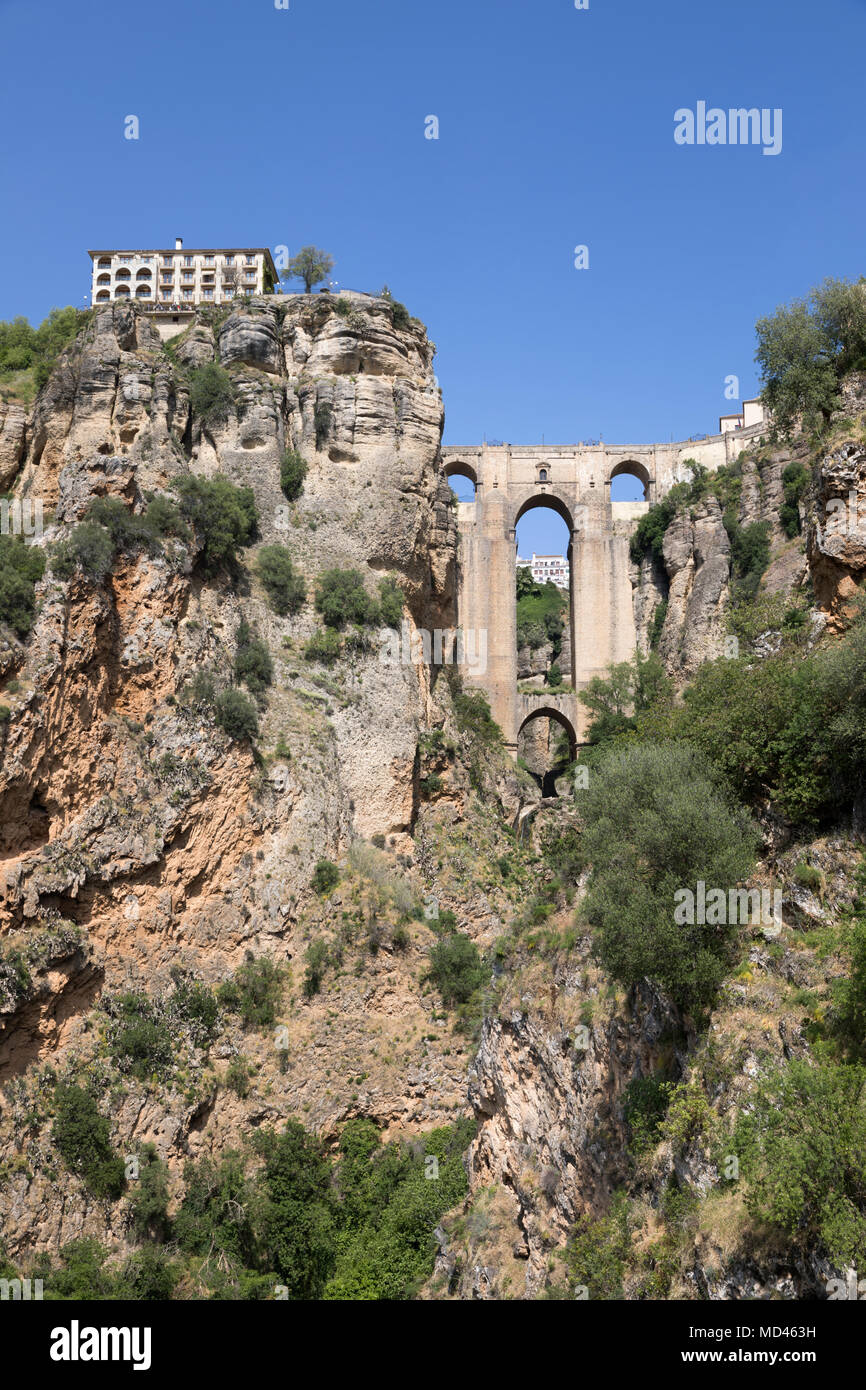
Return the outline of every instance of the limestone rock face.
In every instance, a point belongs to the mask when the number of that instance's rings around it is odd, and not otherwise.
[[[161,347],[157,330],[134,305],[115,302],[97,309],[81,340],[66,351],[34,404],[23,474],[16,488],[19,493],[42,497],[47,508],[55,506],[59,474],[64,464],[98,453],[113,453],[131,445],[148,420],[154,391],[154,369]]]
[[[651,1071],[651,1056],[674,1016],[647,986],[640,996],[631,1022],[613,1018],[606,1029],[582,1027],[567,1002],[582,989],[579,969],[555,980],[548,1001],[485,1021],[470,1084],[470,1099],[479,1122],[479,1133],[468,1154],[472,1188],[501,1185],[513,1206],[512,1218],[523,1237],[523,1250],[514,1253],[525,1263],[525,1293],[531,1297],[543,1284],[547,1254],[545,1233],[555,1231],[563,1237],[580,1213],[604,1209],[609,1191],[623,1181],[624,1146],[613,1138],[624,1133],[620,1097],[631,1076]],[[604,1144],[593,1137],[603,1132],[607,1135]],[[487,1296],[501,1296],[501,1290],[491,1289]]]
[[[807,532],[808,558],[818,604],[827,613],[830,626],[835,629],[843,628],[854,614],[854,600],[866,569],[866,450],[861,443],[849,442],[839,446],[821,460],[815,482]]]
[[[232,313],[221,327],[219,335],[219,360],[226,366],[235,363],[243,363],[275,374],[279,373],[281,362],[276,314],[267,313],[252,313],[239,310]]]
[[[722,520],[721,510],[715,497],[708,497],[694,509],[694,518],[686,511],[679,514],[669,526],[664,539],[664,566],[669,578],[668,608],[659,651],[669,668],[690,675],[701,662],[720,654],[723,631],[724,603],[727,593],[730,565],[730,544]]]
[[[26,414],[23,407],[0,400],[0,491],[5,492],[14,480],[19,470],[24,454],[25,446]]]

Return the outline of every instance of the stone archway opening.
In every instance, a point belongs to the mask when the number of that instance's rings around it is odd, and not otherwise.
[[[554,690],[569,686],[572,676],[572,572],[571,559],[572,525],[569,510],[561,500],[551,493],[527,499],[519,508],[515,521],[516,573],[515,579],[517,671],[518,690],[548,689]]]
[[[471,465],[463,461],[455,460],[448,463],[445,469],[445,474],[452,491],[459,502],[472,502],[476,501],[477,479],[477,473]]]
[[[577,757],[577,741],[575,731],[569,719],[554,706],[535,709],[523,722],[518,733],[517,752],[518,763],[531,775],[538,784],[543,796],[550,797],[558,795],[556,784]]]
[[[615,466],[609,475],[610,498],[611,502],[628,502],[651,501],[652,478],[646,466],[637,460],[624,460]]]

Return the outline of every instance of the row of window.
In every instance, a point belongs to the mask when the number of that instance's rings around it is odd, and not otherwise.
[[[136,289],[136,298],[149,298],[151,294],[151,288],[147,285],[138,285]],[[115,297],[125,297],[130,296],[130,290],[128,286],[122,284],[115,287]],[[96,298],[99,302],[110,300],[112,296],[109,290],[104,289],[97,292]],[[173,290],[162,289],[160,293],[161,300],[165,302],[171,302],[174,296]],[[194,291],[190,289],[183,289],[181,293],[182,301],[194,301]],[[215,291],[211,289],[204,289],[201,296],[207,300],[213,299]],[[251,295],[255,293],[254,288],[246,287],[242,290],[245,295]]]
[[[195,271],[180,271],[182,282],[189,283],[195,282]],[[174,271],[163,271],[161,275],[161,284],[173,284]],[[138,281],[150,281],[151,273],[148,269],[138,270],[136,277]],[[121,269],[116,272],[116,280],[121,281],[130,279],[130,271]],[[97,276],[97,284],[101,285],[110,283],[111,276],[104,272]],[[246,282],[253,282],[256,278],[256,271],[244,271],[244,278]],[[212,271],[209,277],[205,271],[203,280],[205,284],[214,282],[214,275]]]
[[[186,266],[194,266],[196,262],[196,256],[185,254],[181,256],[163,255],[160,260],[160,266],[173,266],[176,260]],[[153,256],[146,255],[138,257],[130,255],[122,255],[117,258],[121,265],[131,264],[137,259],[149,264],[154,260]],[[112,258],[106,256],[99,259],[97,268],[111,267]],[[235,254],[228,254],[218,259],[228,265],[234,265],[236,261]],[[206,254],[202,258],[204,265],[214,265],[217,259],[214,254]],[[255,254],[248,254],[243,258],[245,265],[255,265],[256,259]]]

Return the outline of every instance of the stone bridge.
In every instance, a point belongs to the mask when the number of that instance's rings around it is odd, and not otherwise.
[[[676,483],[691,477],[685,460],[692,459],[712,470],[731,461],[762,433],[761,424],[696,441],[638,446],[448,446],[441,451],[445,475],[467,477],[476,486],[475,502],[458,504],[459,554],[458,623],[465,632],[487,633],[487,664],[483,673],[464,672],[466,683],[484,689],[509,749],[516,757],[519,732],[529,720],[543,714],[562,723],[575,747],[584,741],[588,714],[576,696],[594,675],[603,675],[611,663],[633,659],[636,639],[629,541],[641,515]],[[518,693],[515,588],[516,528],[521,517],[536,505],[551,508],[563,518],[569,531],[572,686],[561,691],[539,690],[538,695]],[[643,502],[611,502],[611,481],[623,472],[637,476],[644,488]]]

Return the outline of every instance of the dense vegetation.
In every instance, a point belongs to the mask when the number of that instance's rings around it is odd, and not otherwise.
[[[33,1273],[46,1281],[46,1297],[57,1299],[97,1298],[166,1299],[181,1285],[193,1296],[235,1299],[404,1299],[412,1297],[432,1270],[436,1247],[432,1232],[441,1216],[463,1198],[467,1183],[461,1156],[473,1134],[468,1120],[421,1135],[410,1143],[396,1141],[383,1145],[375,1125],[361,1118],[347,1123],[334,1156],[297,1121],[290,1121],[281,1132],[258,1130],[249,1149],[186,1162],[182,1198],[170,1217],[167,1171],[151,1144],[141,1147],[137,1177],[127,1184],[131,1229],[141,1245],[119,1264],[107,1260],[106,1250],[93,1240],[76,1240],[63,1247],[56,1266],[43,1254]],[[59,1088],[55,1140],[64,1157],[100,1196],[116,1199],[124,1188],[124,1162],[112,1154],[105,1122],[87,1093],[76,1087]]]
[[[93,312],[68,306],[62,309],[53,309],[38,328],[33,328],[23,316],[10,321],[0,321],[0,395],[7,393],[27,402],[47,381],[59,355],[74,339],[91,318]]]
[[[35,585],[43,575],[46,563],[44,552],[38,548],[27,545],[21,536],[0,535],[0,623],[5,623],[20,637],[25,637],[31,628],[35,614]]]
[[[758,342],[756,356],[763,384],[763,398],[772,413],[775,430],[788,437],[799,422],[808,433],[824,429],[838,404],[840,383],[847,371],[866,368],[866,281],[862,277],[856,282],[828,278],[804,298],[798,299],[759,320],[756,327]]]
[[[527,646],[534,651],[548,643],[552,646],[552,662],[559,657],[562,645],[563,624],[562,613],[567,601],[562,591],[551,581],[541,584],[533,580],[529,568],[522,567],[517,570],[516,586],[517,604],[517,650]]]
[[[677,923],[674,912],[677,889],[695,889],[699,880],[725,891],[746,879],[752,867],[758,837],[745,814],[729,805],[721,794],[709,763],[698,751],[684,744],[665,745],[645,743],[610,753],[594,772],[580,802],[585,821],[583,848],[591,869],[583,913],[594,930],[594,947],[608,974],[630,987],[646,977],[658,984],[684,1010],[698,1014],[710,1006],[730,965],[738,928],[731,924]]]

